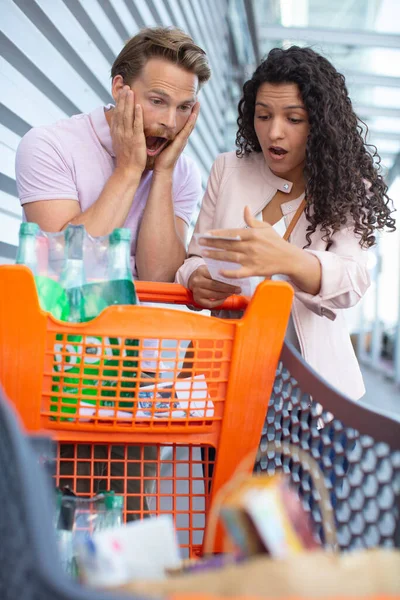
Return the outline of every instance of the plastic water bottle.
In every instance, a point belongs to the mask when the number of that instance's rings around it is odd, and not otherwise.
[[[40,230],[39,226],[35,223],[25,222],[20,224],[19,239],[19,245],[17,253],[16,262],[18,264],[26,265],[32,272],[35,277],[38,273],[38,252],[37,247],[38,243],[37,240]]]
[[[36,223],[29,222],[25,222],[20,224],[19,239],[19,245],[16,259],[16,263],[27,266],[32,271],[35,281],[40,305],[43,310],[47,311],[60,320],[68,320],[69,310],[69,302],[65,291],[61,285],[53,279],[45,275],[40,274],[38,256],[40,228]]]
[[[60,282],[62,286],[67,292],[70,307],[68,320],[71,322],[82,322],[84,312],[83,299],[83,287],[85,283],[85,273],[83,257],[83,246],[85,231],[83,225],[77,226],[69,225],[65,232],[65,239],[66,245],[65,249],[66,257],[64,269],[62,273]]]
[[[110,286],[110,295],[109,300],[110,304],[122,304],[137,305],[138,301],[133,280],[130,263],[131,231],[126,228],[118,228],[113,231],[110,236],[110,244],[108,264],[108,278]]]
[[[20,229],[20,240],[16,263],[27,266],[34,276],[41,308],[60,320],[78,324],[95,318],[109,305],[132,305],[138,303],[130,265],[131,231],[124,228],[117,229],[109,236],[108,265],[105,272],[100,269],[94,274],[85,272],[85,245],[88,239],[83,225],[76,226],[70,225],[58,237],[65,240],[64,264],[58,281],[56,269],[50,270],[47,264],[39,262],[39,245],[43,243],[50,264],[52,253],[48,234],[43,234],[36,223],[22,223]],[[53,369],[52,388],[53,394],[50,399],[50,411],[60,413],[68,413],[61,420],[70,419],[78,413],[78,400],[92,406],[98,404],[103,407],[114,407],[118,386],[120,397],[133,400],[137,383],[131,380],[136,378],[138,363],[138,340],[126,339],[121,350],[122,340],[81,335],[77,333],[56,334]],[[119,402],[118,408],[133,408],[133,402]],[[96,249],[97,240],[92,238],[90,242]],[[121,374],[126,379],[119,384]],[[82,378],[82,360],[84,378]],[[104,237],[100,243],[105,244]]]
[[[74,548],[74,528],[76,508],[76,498],[74,494],[65,494],[57,491],[56,534],[56,538],[61,564],[65,572],[73,578],[77,578],[78,574]]]
[[[110,244],[108,260],[108,285],[107,302],[111,305],[134,305],[138,304],[138,300],[132,274],[130,260],[131,238],[131,231],[126,228],[117,228],[111,234],[109,240]],[[125,357],[122,366],[130,370],[122,370],[122,376],[127,379],[131,379],[136,377],[138,364],[137,360],[132,360],[132,358],[138,359],[138,352],[137,348],[139,344],[138,340],[128,339],[124,342],[126,347],[124,351]],[[120,396],[124,398],[132,398],[134,395],[133,382],[127,381],[122,381]],[[133,408],[133,402],[119,402],[119,408]],[[119,340],[110,340],[115,342],[119,345]],[[118,362],[114,360],[114,364],[118,367]],[[120,355],[119,351],[113,354]],[[107,391],[103,390],[106,395]]]
[[[123,511],[124,497],[121,495],[115,495],[114,489],[100,493],[104,495],[105,515],[105,521],[103,525],[103,529],[118,527],[122,525],[123,521]]]
[[[59,411],[63,413],[76,414],[78,401],[80,365],[83,352],[83,338],[79,335],[70,334],[56,336],[55,357],[55,365],[54,370],[65,374],[62,386],[57,385],[60,380],[58,376],[53,377],[52,392],[62,392],[61,407],[56,396],[52,397],[50,410],[55,412]],[[65,231],[65,261],[63,270],[60,278],[60,282],[67,295],[69,308],[68,321],[78,323],[82,321],[84,307],[82,290],[85,283],[85,272],[83,258],[83,244],[85,231],[83,226],[75,226],[69,225]],[[86,390],[82,390],[84,395]]]
[[[100,407],[114,407],[120,375],[127,380],[121,382],[119,396],[131,399],[135,396],[136,383],[131,381],[137,374],[138,340],[125,340],[124,348],[121,352],[121,339],[68,335],[65,343],[59,347],[60,357],[64,356],[64,378],[65,386],[62,391],[69,395],[62,398],[62,412],[76,413],[77,395],[81,394],[81,400],[87,405],[94,405],[98,403]],[[61,282],[68,294],[69,302],[69,321],[78,323],[90,321],[98,316],[109,305],[137,304],[137,298],[130,266],[130,251],[131,233],[129,229],[122,228],[114,230],[109,238],[107,281],[88,281],[85,275],[84,260],[84,250],[85,231],[83,226],[69,226],[66,231],[66,260]],[[133,401],[118,403],[118,408],[133,408]],[[83,373],[85,377],[83,386],[80,386],[81,369],[80,363],[84,361]],[[101,401],[95,400],[100,396]],[[58,387],[54,391],[60,391]]]

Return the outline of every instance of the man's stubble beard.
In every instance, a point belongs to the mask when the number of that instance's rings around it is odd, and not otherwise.
[[[157,157],[153,157],[147,156],[146,164],[145,169],[146,170],[152,171],[154,168],[155,162],[155,158]]]

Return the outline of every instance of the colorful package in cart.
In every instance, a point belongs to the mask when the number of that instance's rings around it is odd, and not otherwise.
[[[221,518],[227,533],[241,553],[248,556],[265,553],[277,558],[284,558],[297,553],[320,547],[313,535],[309,514],[305,510],[297,493],[291,486],[289,478],[281,474],[271,476],[254,476],[238,484],[234,491],[228,494],[221,509]]]

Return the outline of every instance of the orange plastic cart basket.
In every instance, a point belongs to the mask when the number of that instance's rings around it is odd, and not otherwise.
[[[33,276],[26,267],[0,266],[0,379],[7,395],[15,405],[29,432],[47,431],[58,441],[57,478],[59,483],[69,483],[77,493],[91,495],[101,489],[113,489],[125,495],[125,513],[128,520],[156,514],[171,514],[175,520],[181,545],[192,556],[201,546],[207,508],[217,490],[229,480],[239,462],[252,451],[256,454],[291,307],[293,291],[288,283],[268,281],[259,286],[241,320],[223,320],[193,312],[153,306],[111,306],[89,323],[72,324],[59,321],[40,309]],[[192,304],[193,300],[189,292],[179,285],[137,282],[137,289],[140,300],[176,304]],[[224,309],[244,309],[248,301],[240,297],[231,297],[224,304]],[[136,479],[139,485],[133,492],[129,485]]]

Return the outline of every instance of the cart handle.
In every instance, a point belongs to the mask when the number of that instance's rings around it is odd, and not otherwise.
[[[197,308],[201,309],[204,308],[194,302],[192,292],[179,284],[139,281],[135,281],[136,291],[141,301],[146,302],[156,302],[172,304],[192,305]],[[232,295],[225,300],[217,309],[222,309],[231,311],[238,310],[246,310],[249,301],[248,297],[236,295]]]

